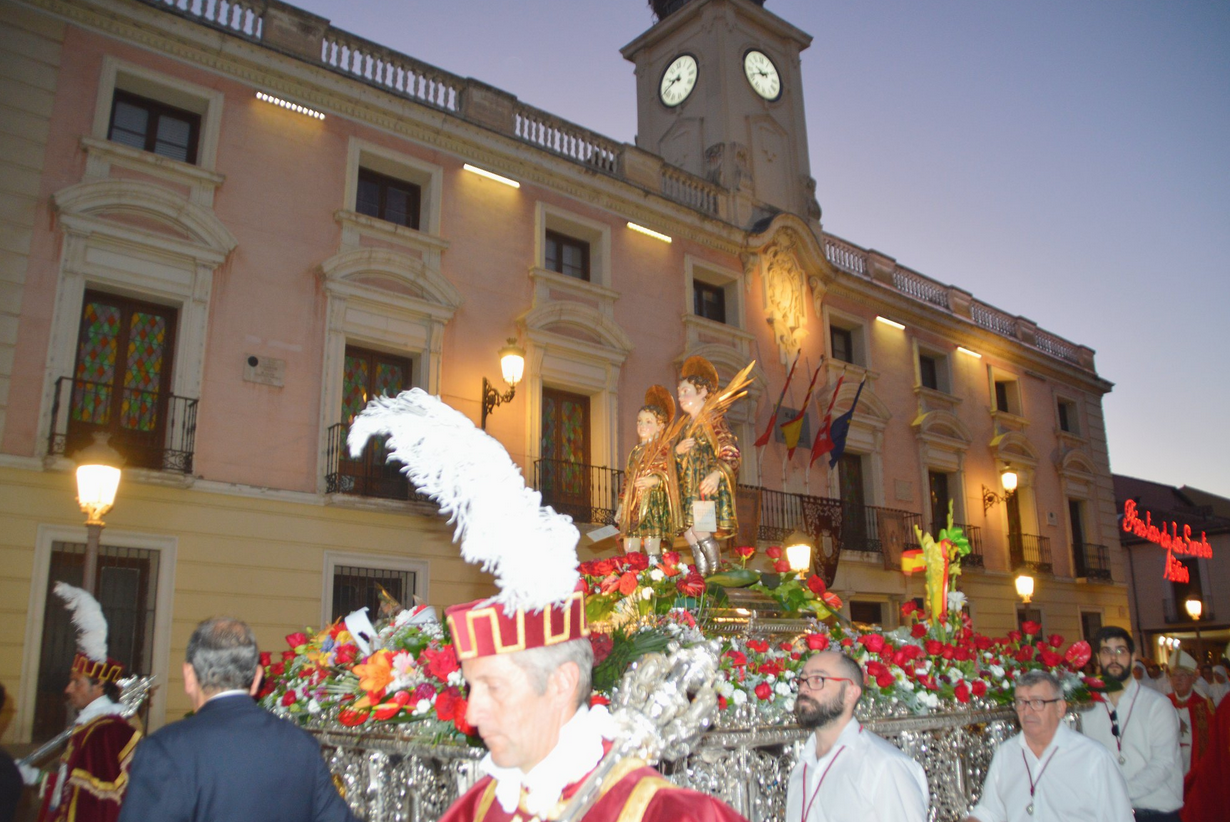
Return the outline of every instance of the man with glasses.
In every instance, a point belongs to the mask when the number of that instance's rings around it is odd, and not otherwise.
[[[924,822],[928,814],[928,788],[923,768],[885,740],[866,730],[853,716],[862,692],[864,674],[857,662],[837,651],[816,652],[807,660],[795,681],[798,693],[794,709],[799,725],[813,731],[788,782],[786,822]]]
[[[1029,670],[1016,680],[1015,705],[1022,732],[1005,741],[996,751],[987,774],[979,803],[969,812],[969,819],[979,822],[1068,822],[1130,822],[1133,818],[1127,787],[1110,754],[1101,746],[1067,727],[1062,721],[1068,707],[1059,680],[1047,670]]]
[[[1129,795],[1138,820],[1156,820],[1160,822],[1178,822],[1183,800],[1183,769],[1180,757],[1178,716],[1166,697],[1132,678],[1129,673],[1134,657],[1134,643],[1128,631],[1116,626],[1106,626],[1101,629],[1096,638],[1101,675],[1110,687],[1122,685],[1120,690],[1108,690],[1104,701],[1095,703],[1082,714],[1082,731],[1109,751],[1128,785]]]

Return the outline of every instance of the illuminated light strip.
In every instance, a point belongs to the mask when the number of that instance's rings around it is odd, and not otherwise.
[[[957,350],[967,355],[971,356],[975,358],[981,359],[982,355],[976,352],[966,348],[959,346]]]
[[[899,330],[905,330],[905,325],[893,320],[878,315],[875,319],[879,322]]]
[[[487,178],[496,181],[513,188],[520,188],[520,183],[516,181],[475,166],[466,163],[462,167],[466,170]]]
[[[629,221],[627,225],[628,228],[646,235],[650,236],[668,243],[672,243],[672,238],[669,236]]]
[[[325,119],[325,114],[316,110],[276,97],[260,91],[256,91],[255,95],[257,99],[282,107],[295,112],[321,120]]]

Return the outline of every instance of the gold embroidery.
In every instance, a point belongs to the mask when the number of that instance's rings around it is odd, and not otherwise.
[[[648,806],[658,791],[678,787],[661,776],[652,776],[640,780],[630,795],[616,822],[640,822],[644,815]]]
[[[474,822],[483,822],[484,819],[494,800],[496,784],[495,780],[492,780],[480,799],[475,812]]]

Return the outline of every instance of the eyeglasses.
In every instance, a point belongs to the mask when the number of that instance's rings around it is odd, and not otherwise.
[[[1018,698],[1014,699],[1014,704],[1017,711],[1022,711],[1027,706],[1035,712],[1041,712],[1045,706],[1054,703],[1064,701],[1062,697],[1058,698],[1048,699],[1035,698],[1029,699]]]
[[[1099,648],[1098,654],[1102,657],[1119,657],[1126,658],[1130,657],[1132,653],[1128,648],[1123,646],[1115,647],[1104,647]]]
[[[808,690],[818,691],[823,689],[827,681],[833,681],[854,683],[854,679],[840,677],[815,674],[817,675],[799,676],[794,681],[796,689],[805,686]]]

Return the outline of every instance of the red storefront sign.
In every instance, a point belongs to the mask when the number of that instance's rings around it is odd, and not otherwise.
[[[1199,539],[1193,539],[1191,525],[1184,525],[1180,535],[1180,529],[1176,522],[1162,523],[1160,527],[1152,523],[1150,512],[1146,511],[1143,520],[1138,514],[1136,501],[1126,500],[1124,506],[1124,514],[1122,522],[1123,531],[1154,543],[1167,550],[1167,558],[1164,579],[1184,583],[1189,581],[1189,571],[1179,560],[1175,559],[1175,554],[1199,557],[1212,558],[1212,550],[1205,533],[1201,531]]]

